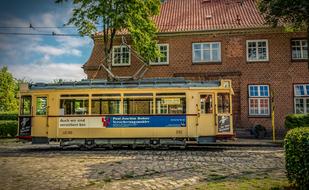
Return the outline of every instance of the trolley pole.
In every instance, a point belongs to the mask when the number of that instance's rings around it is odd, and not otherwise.
[[[275,108],[274,97],[274,93],[275,92],[271,91],[271,109],[272,107],[271,111],[271,115],[272,131],[272,139],[274,143],[276,139],[275,138]]]

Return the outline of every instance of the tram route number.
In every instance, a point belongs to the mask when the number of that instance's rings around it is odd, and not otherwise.
[[[66,130],[62,132],[62,134],[67,135],[72,135],[73,133],[73,131],[66,131]]]

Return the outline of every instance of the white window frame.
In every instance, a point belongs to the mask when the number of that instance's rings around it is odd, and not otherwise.
[[[119,64],[115,64],[114,53],[114,49],[117,48],[121,48],[121,53],[123,53],[122,51],[122,47],[125,47],[123,46],[113,46],[112,51],[112,66],[116,66],[114,67],[121,66],[119,67],[124,66],[130,66],[131,64],[131,53],[130,46],[126,47],[129,49],[129,63],[128,63],[122,64],[124,63]],[[122,59],[120,59],[121,61],[122,63]]]
[[[307,48],[309,48],[308,45],[309,47],[309,45],[306,39],[292,39],[291,44],[291,54],[292,60],[301,60],[308,59],[308,57],[304,57],[304,53],[305,49],[304,51],[303,48],[306,47],[302,45],[302,42],[305,41],[307,42]],[[300,49],[301,57],[299,58],[294,58],[293,55],[293,47],[300,47]],[[293,42],[295,41],[300,41],[300,46],[293,46],[292,43]],[[308,54],[307,56],[309,56]]]
[[[269,116],[271,111],[270,110],[270,89],[269,85],[263,85],[264,84],[260,85],[248,85],[248,96],[249,96],[248,100],[249,116]],[[253,100],[257,100],[258,109],[258,113],[251,113],[250,101],[251,99]],[[268,113],[261,113],[262,108],[261,110],[260,104],[261,100],[267,100],[268,102],[268,109],[267,107]],[[262,86],[267,86],[268,88],[268,96],[261,96],[260,87]],[[250,87],[254,87],[256,86],[258,89],[258,95],[256,96],[250,96]]]
[[[307,88],[309,88],[309,83],[307,84],[294,84],[294,111],[295,115],[297,113],[296,111],[297,109],[296,104],[296,100],[298,99],[302,99],[304,104],[304,113],[302,114],[309,114],[309,108],[307,108],[307,100],[309,100],[309,93],[307,93]],[[303,86],[304,88],[304,95],[297,95],[296,92],[296,87],[299,86]]]
[[[150,61],[149,64],[152,65],[168,65],[169,63],[169,44],[158,44],[158,46],[159,50],[161,46],[166,46],[167,50],[167,61],[166,62],[162,62],[160,57],[158,58],[158,62]],[[161,54],[161,51],[160,52]]]
[[[258,40],[246,40],[246,54],[247,62],[262,62],[269,61],[269,47],[268,40],[266,39],[260,39]],[[259,59],[258,46],[258,42],[266,42],[266,59]],[[250,59],[249,54],[249,43],[250,43],[252,42],[256,43],[256,57],[258,58],[254,59]]]
[[[221,42],[203,42],[201,43],[192,43],[192,63],[220,63],[222,59],[221,52],[222,51],[221,48]],[[216,60],[213,60],[212,55],[212,53],[210,53],[210,60],[205,60],[204,57],[203,52],[203,48],[201,48],[201,60],[199,61],[195,60],[195,55],[194,50],[195,52],[194,45],[201,45],[201,47],[205,44],[209,44],[210,46],[210,52],[212,52],[212,44],[218,44],[218,50],[219,48],[218,54],[218,58],[220,59]]]

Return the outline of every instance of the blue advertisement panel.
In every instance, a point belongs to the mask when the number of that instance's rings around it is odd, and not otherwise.
[[[106,116],[102,118],[103,125],[108,128],[128,128],[133,127],[131,128],[136,128],[141,127],[139,128],[148,127],[186,127],[186,116],[184,115],[167,115],[165,116]]]

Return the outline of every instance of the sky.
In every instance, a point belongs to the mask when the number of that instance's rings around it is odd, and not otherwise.
[[[21,79],[33,82],[51,82],[55,79],[61,79],[71,81],[78,81],[87,78],[81,67],[89,59],[93,46],[93,42],[91,38],[87,37],[65,36],[66,37],[54,36],[44,36],[34,35],[30,36],[18,35],[8,35],[2,33],[30,33],[41,34],[46,33],[51,34],[52,32],[70,34],[79,34],[75,28],[36,28],[34,27],[53,27],[62,26],[67,23],[72,13],[73,6],[70,2],[66,2],[59,4],[55,4],[53,0],[0,0],[0,68],[6,66],[16,79]],[[9,27],[27,27],[25,28],[7,28]],[[30,23],[34,28],[29,28]]]

